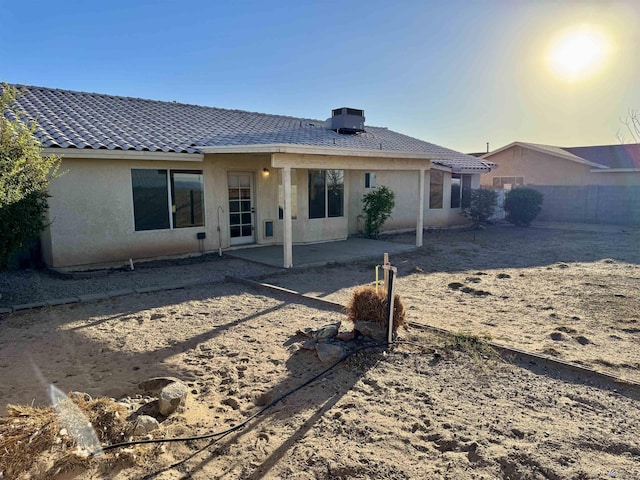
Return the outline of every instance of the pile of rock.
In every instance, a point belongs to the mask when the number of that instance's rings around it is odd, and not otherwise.
[[[387,330],[374,322],[364,321],[357,321],[354,325],[354,330],[349,332],[340,332],[341,322],[332,323],[318,328],[306,328],[298,331],[297,334],[307,338],[300,348],[307,350],[315,350],[321,362],[327,364],[335,363],[343,358],[355,349],[359,347],[362,342],[354,342],[353,340],[365,338],[364,340],[369,340],[375,342],[385,342],[387,338]]]

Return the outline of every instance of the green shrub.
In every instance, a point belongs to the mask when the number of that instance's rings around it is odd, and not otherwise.
[[[462,208],[462,214],[471,220],[475,226],[487,223],[489,219],[494,213],[497,202],[497,191],[488,189],[466,189],[463,191]]]
[[[6,84],[2,84],[0,99],[0,270],[4,269],[11,253],[39,234],[46,226],[45,214],[47,207],[47,190],[50,179],[56,176],[60,160],[57,156],[43,157],[41,145],[35,135],[36,124],[23,122],[20,118],[20,113],[12,108],[12,103],[19,93],[16,89]]]
[[[535,189],[520,187],[506,193],[504,207],[506,214],[506,220],[511,223],[517,226],[529,226],[532,221],[537,217],[541,210],[543,201],[543,194]]]
[[[368,238],[377,238],[381,229],[385,222],[390,216],[395,204],[395,193],[386,186],[380,186],[363,196],[363,212],[365,216],[365,233]]]

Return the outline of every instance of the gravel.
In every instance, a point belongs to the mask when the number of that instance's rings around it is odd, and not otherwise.
[[[117,291],[124,293],[136,289],[149,289],[186,283],[201,283],[221,281],[228,275],[244,278],[249,278],[281,271],[282,269],[227,256],[220,257],[215,254],[177,260],[165,260],[136,264],[133,271],[118,269],[89,272],[90,278],[78,278],[78,275],[62,274],[49,270],[17,270],[0,272],[0,309],[16,305],[50,301]],[[88,273],[82,273],[81,277],[86,277]]]

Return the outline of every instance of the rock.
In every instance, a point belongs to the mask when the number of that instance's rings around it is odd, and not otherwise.
[[[333,363],[337,362],[345,356],[346,352],[344,348],[340,345],[329,343],[318,343],[316,346],[316,350],[319,358],[321,362],[326,364]]]
[[[355,333],[354,331],[350,331],[348,332],[342,332],[338,333],[335,338],[338,340],[345,341],[349,341],[354,339],[355,337]]]
[[[136,420],[133,435],[136,436],[142,436],[147,434],[160,427],[160,423],[153,417],[146,415],[139,415]]]
[[[388,334],[386,325],[383,327],[378,324],[374,322],[364,321],[356,321],[354,324],[354,329],[361,333],[362,335],[367,336],[381,342],[387,341]]]
[[[229,397],[222,401],[222,404],[226,405],[230,407],[234,410],[238,410],[240,408],[240,404],[238,400],[233,397]]]
[[[317,343],[315,340],[311,339],[307,339],[300,347],[301,349],[308,350],[314,350],[316,347]]]
[[[164,387],[160,393],[159,398],[159,410],[162,415],[168,416],[175,412],[180,405],[184,404],[188,392],[188,388],[183,382],[177,381],[179,382],[174,382]]]
[[[148,380],[142,382],[137,385],[139,389],[145,392],[159,392],[165,387],[173,383],[183,383],[178,378],[172,377],[155,377]]]
[[[337,335],[341,325],[341,321],[333,324],[329,324],[316,329],[308,328],[303,329],[298,331],[299,334],[306,336],[316,341],[326,340],[333,338]]]

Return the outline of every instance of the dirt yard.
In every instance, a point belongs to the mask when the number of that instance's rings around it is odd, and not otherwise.
[[[640,390],[624,383],[604,382],[597,377],[526,361],[510,363],[472,344],[458,343],[463,335],[444,337],[414,328],[400,334],[405,342],[388,351],[362,350],[317,381],[291,395],[240,430],[214,443],[198,441],[165,444],[134,465],[120,461],[115,451],[92,460],[89,469],[77,468],[57,478],[178,479],[247,478],[335,479],[339,478],[562,479],[640,478]],[[47,405],[49,383],[65,391],[82,391],[94,396],[134,396],[138,382],[160,375],[177,377],[187,382],[191,391],[184,410],[161,423],[164,437],[187,436],[223,430],[251,416],[265,401],[291,390],[325,368],[313,351],[300,349],[303,340],[295,331],[343,320],[343,331],[351,328],[343,314],[322,309],[309,302],[227,282],[204,286],[17,313],[0,318],[0,403]],[[423,250],[390,259],[399,269],[397,288],[411,321],[491,337],[495,342],[584,364],[639,382],[637,341],[640,334],[640,231],[593,232],[499,227],[479,232],[441,232],[426,235]],[[344,304],[354,286],[373,282],[375,261],[274,274],[262,280]],[[48,465],[39,464],[23,478],[37,477]]]

